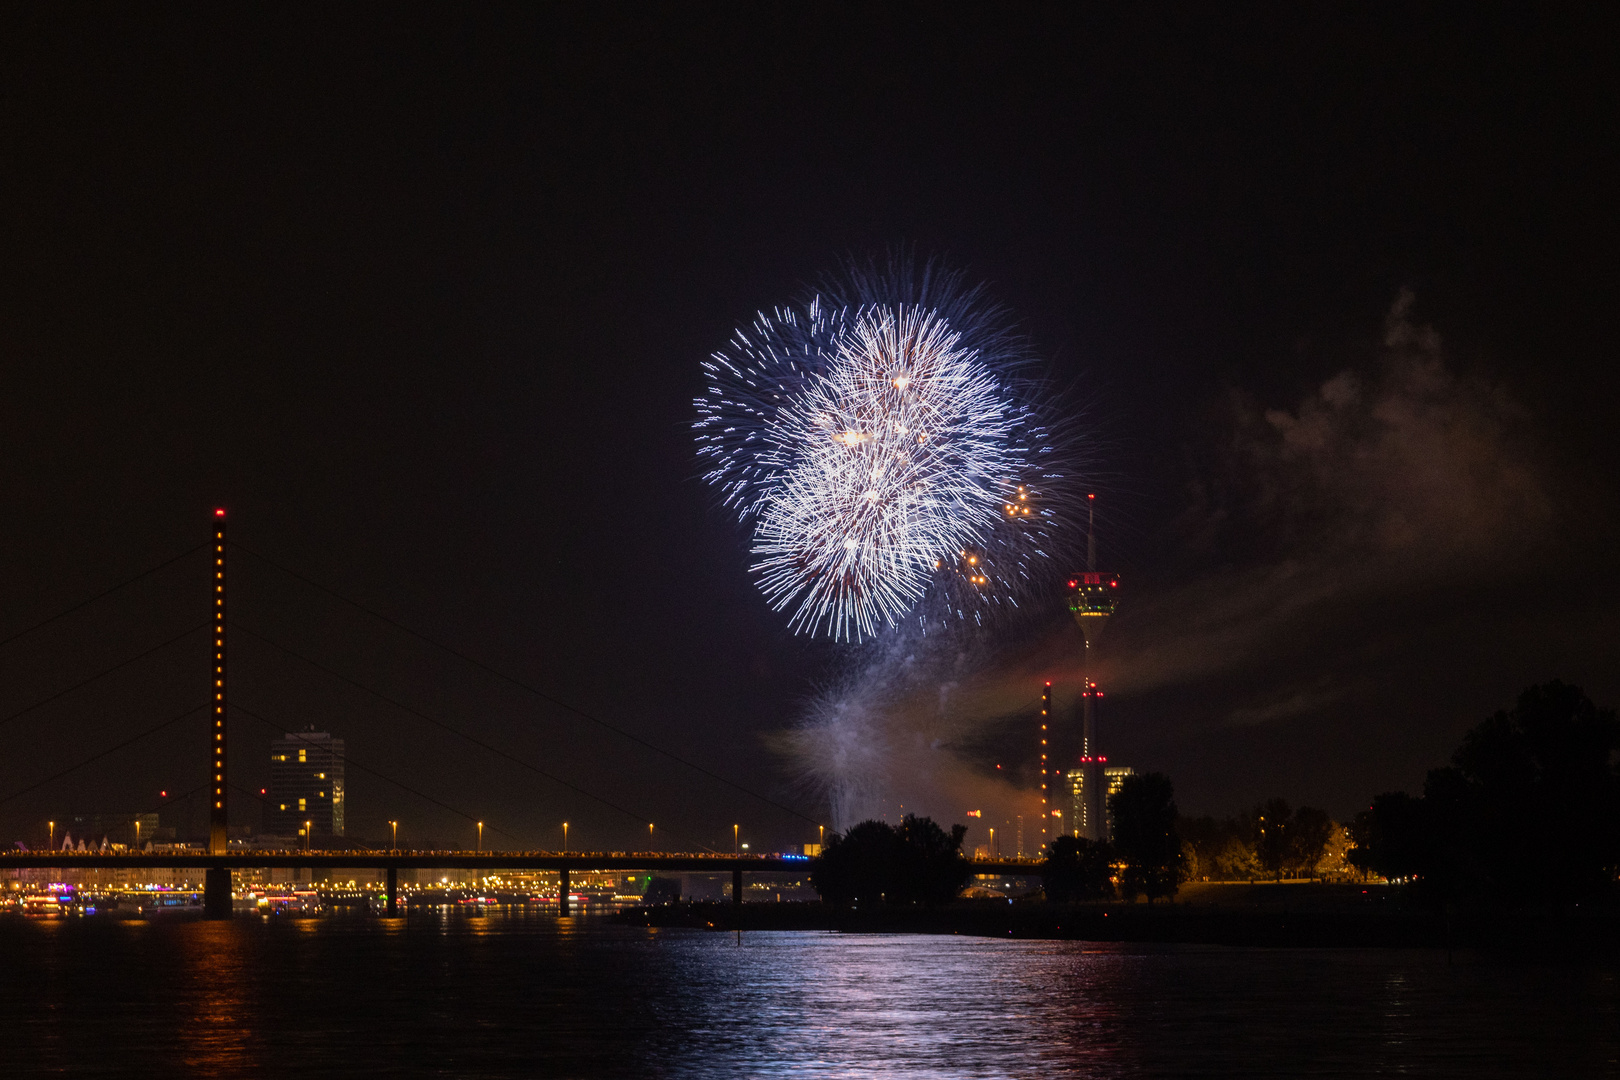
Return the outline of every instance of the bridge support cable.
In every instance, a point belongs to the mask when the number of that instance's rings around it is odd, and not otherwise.
[[[71,694],[103,678],[138,662],[208,627],[210,623],[203,623],[189,629],[184,632],[64,689],[39,700],[15,712],[0,719],[1,727],[37,709]]]
[[[209,545],[205,542],[185,551],[107,589],[69,607],[46,619],[14,633],[0,640],[0,649],[5,646],[51,624],[166,568],[200,551]]]
[[[351,766],[376,777],[410,794],[474,823],[481,820],[478,816],[466,812],[412,787],[372,767],[368,766],[345,754],[344,763],[346,768]],[[260,714],[233,701],[229,708],[263,724],[274,731],[287,735],[285,727],[277,724]],[[489,830],[500,834],[515,842],[518,838],[513,834],[494,825],[485,825]],[[297,738],[297,733],[291,733],[288,737]]]
[[[449,733],[471,744],[628,817],[639,824],[649,819],[645,814],[633,812],[556,775],[526,760],[503,750],[426,713],[416,709],[357,680],[343,674],[243,626],[233,623],[233,629],[255,639],[336,679],[363,691],[399,710]],[[670,830],[670,837],[713,851],[709,846]]]
[[[193,707],[140,733],[114,746],[98,752],[55,774],[26,787],[0,798],[0,806],[63,778],[99,760],[128,747],[146,738],[172,726],[208,707],[207,702]]]
[[[233,540],[232,546],[278,570],[398,630],[450,655],[543,701],[583,719],[763,803],[810,824],[820,826],[824,823],[792,807],[783,804],[569,703],[468,654],[370,608],[327,586]]]

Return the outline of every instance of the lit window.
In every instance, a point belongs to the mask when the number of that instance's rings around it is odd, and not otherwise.
[[[303,812],[306,808],[306,801],[303,797],[298,800],[298,809]]]
[[[301,748],[298,752],[298,760],[301,762],[307,762],[307,751]]]

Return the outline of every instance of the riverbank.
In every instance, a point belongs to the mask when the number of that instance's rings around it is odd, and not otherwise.
[[[729,903],[691,902],[625,909],[614,918],[635,925],[734,930],[781,930],[974,935],[983,937],[1270,947],[1355,948],[1444,948],[1461,946],[1570,951],[1611,959],[1620,958],[1620,916],[1613,912],[1494,913],[1451,917],[1407,906],[1397,889],[1378,886],[1270,885],[1205,885],[1187,886],[1176,902],[1051,904],[1038,900],[964,900],[935,909],[903,908],[836,909],[814,902],[733,905]]]

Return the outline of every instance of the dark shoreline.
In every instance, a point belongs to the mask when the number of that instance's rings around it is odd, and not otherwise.
[[[1047,904],[1043,901],[964,901],[934,909],[914,908],[833,909],[814,901],[734,905],[726,902],[690,902],[625,909],[612,918],[629,925],[734,930],[823,931],[862,933],[960,934],[985,937],[1301,948],[1477,948],[1552,954],[1567,953],[1608,961],[1620,960],[1620,917],[1613,912],[1482,912],[1448,919],[1440,913],[1393,904],[1359,909],[1315,910],[1308,904],[1286,906],[1144,903]]]

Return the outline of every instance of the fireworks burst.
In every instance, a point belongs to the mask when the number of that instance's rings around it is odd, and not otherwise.
[[[996,605],[1014,605],[1033,581],[1032,561],[1044,557],[1058,513],[1039,493],[1062,485],[1049,460],[1053,443],[1013,376],[1021,357],[980,304],[977,290],[961,291],[959,277],[925,278],[918,288],[892,275],[857,277],[848,300],[813,299],[804,307],[761,315],[704,365],[709,393],[696,401],[699,452],[725,505],[753,527],[754,570],[763,593],[796,631],[861,641],[923,606],[974,620]]]

